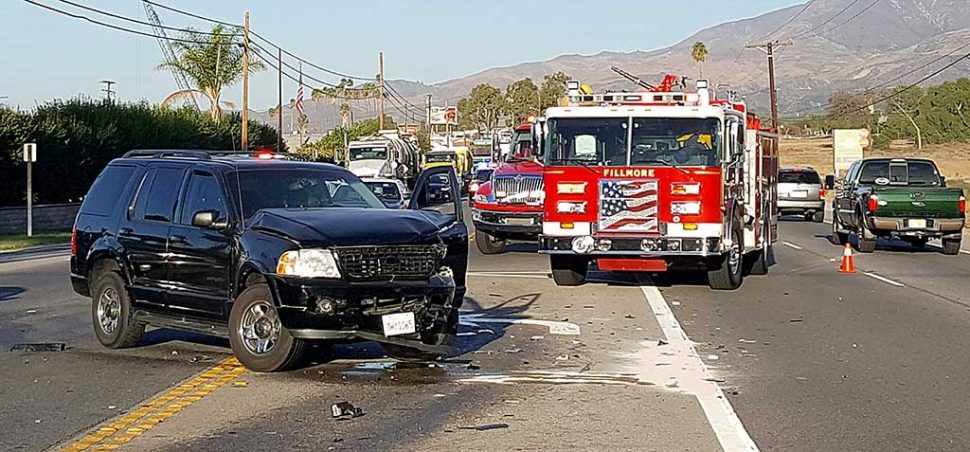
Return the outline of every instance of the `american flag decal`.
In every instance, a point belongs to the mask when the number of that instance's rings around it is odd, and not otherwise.
[[[659,232],[657,216],[658,206],[658,180],[636,180],[600,180],[600,216],[598,224],[599,231],[612,232]]]

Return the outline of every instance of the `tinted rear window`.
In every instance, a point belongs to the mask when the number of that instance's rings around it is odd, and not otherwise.
[[[819,175],[815,172],[811,171],[780,171],[778,183],[812,184],[819,184],[821,183]]]
[[[108,216],[112,214],[119,204],[124,191],[135,169],[133,166],[112,165],[105,168],[93,184],[81,206],[81,212],[85,214],[104,216]]]

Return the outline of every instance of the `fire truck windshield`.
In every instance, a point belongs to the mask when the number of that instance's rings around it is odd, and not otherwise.
[[[626,118],[549,118],[547,124],[548,133],[546,163],[550,165],[561,165],[578,164],[600,166],[719,166],[722,158],[721,121],[716,118],[661,118],[630,117]]]

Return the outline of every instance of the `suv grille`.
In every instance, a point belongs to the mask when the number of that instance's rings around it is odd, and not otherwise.
[[[543,199],[542,193],[543,187],[543,180],[541,177],[529,176],[501,176],[493,178],[493,193],[504,191],[507,195],[503,198],[497,198],[501,202],[517,204],[530,203],[540,203]]]
[[[424,279],[430,277],[436,270],[446,251],[446,246],[442,244],[429,245],[366,246],[354,247],[339,247],[334,249],[340,269],[347,279],[354,280],[409,279]]]

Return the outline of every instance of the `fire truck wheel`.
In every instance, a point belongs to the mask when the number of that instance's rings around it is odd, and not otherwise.
[[[506,245],[506,241],[495,237],[483,232],[476,232],[475,242],[480,252],[485,255],[498,254],[504,252]]]
[[[746,260],[747,268],[746,274],[761,276],[767,275],[769,272],[769,259],[773,260],[773,250],[770,245],[770,241],[767,233],[762,232],[762,237],[766,237],[762,245],[761,249],[748,255]]]
[[[589,259],[580,256],[562,255],[550,255],[550,262],[554,281],[559,286],[578,286],[584,284],[586,280],[590,262]]]
[[[725,256],[719,268],[713,269],[708,271],[709,285],[711,289],[718,290],[736,290],[741,286],[742,278],[743,243],[741,241],[741,236],[737,229],[732,231],[732,239],[733,245]]]

